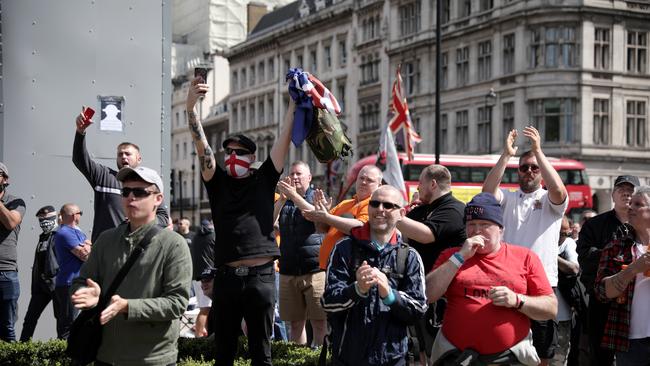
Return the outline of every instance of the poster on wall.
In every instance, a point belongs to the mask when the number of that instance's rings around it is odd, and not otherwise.
[[[120,96],[99,96],[101,114],[100,129],[101,131],[116,132],[123,132],[124,120],[123,107],[124,109],[124,97]]]

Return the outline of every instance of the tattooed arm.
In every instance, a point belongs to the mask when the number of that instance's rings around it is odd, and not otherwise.
[[[199,159],[200,167],[202,176],[205,181],[209,181],[214,175],[216,167],[216,163],[213,150],[209,145],[199,118],[195,113],[194,108],[200,96],[208,90],[207,84],[200,84],[201,78],[197,76],[191,83],[188,93],[186,104],[188,119],[189,129],[191,133]]]
[[[275,141],[270,152],[270,156],[277,171],[282,172],[286,156],[289,154],[289,147],[291,140],[291,136],[293,125],[295,108],[295,104],[290,98],[285,115],[284,120],[279,137]]]

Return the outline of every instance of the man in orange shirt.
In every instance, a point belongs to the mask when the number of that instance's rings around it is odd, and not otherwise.
[[[317,195],[314,206],[314,210],[307,210],[303,211],[303,216],[310,221],[321,223],[329,226],[327,233],[323,240],[320,250],[319,257],[319,265],[322,270],[326,270],[330,255],[336,243],[354,227],[361,226],[368,221],[368,203],[372,194],[381,184],[383,175],[380,169],[373,165],[369,165],[362,168],[358,175],[355,186],[356,188],[356,194],[352,199],[344,200],[328,212],[326,206],[325,200],[322,194]]]

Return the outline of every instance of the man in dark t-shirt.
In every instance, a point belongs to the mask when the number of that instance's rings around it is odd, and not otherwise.
[[[216,275],[214,283],[212,311],[215,315],[215,365],[233,365],[242,316],[247,324],[249,349],[253,365],[271,365],[270,339],[272,331],[274,307],[276,301],[274,260],[280,257],[280,253],[274,239],[273,218],[274,194],[289,149],[295,104],[289,102],[281,132],[275,141],[269,155],[258,170],[252,173],[249,166],[256,160],[256,144],[245,135],[234,135],[223,141],[222,146],[225,150],[225,169],[217,166],[214,155],[194,110],[199,97],[207,92],[208,86],[200,76],[191,82],[186,103],[190,129],[200,161],[201,173],[208,195],[216,233],[215,258]]]
[[[425,273],[432,271],[435,262],[442,251],[448,248],[462,245],[466,238],[466,234],[463,219],[465,205],[451,194],[451,175],[448,169],[441,165],[432,164],[424,169],[419,178],[418,190],[421,204],[411,210],[404,219],[398,223],[397,228],[409,239],[409,243],[422,257]],[[446,301],[442,299],[430,305],[424,318],[415,327],[420,347],[421,359],[425,352],[430,356],[431,347],[437,331],[441,325]]]

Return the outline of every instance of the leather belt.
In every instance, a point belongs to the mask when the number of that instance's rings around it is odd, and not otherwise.
[[[269,262],[258,266],[247,267],[249,266],[243,266],[233,267],[225,265],[221,266],[218,271],[223,274],[234,275],[240,277],[245,277],[258,274],[271,274],[275,272],[274,261]]]

